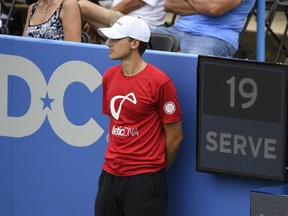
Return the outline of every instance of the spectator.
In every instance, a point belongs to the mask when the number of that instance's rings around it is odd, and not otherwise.
[[[141,18],[149,25],[150,29],[163,25],[165,22],[166,17],[166,13],[163,8],[165,0],[114,0],[111,8],[109,9],[105,8],[86,0],[80,0],[79,3],[81,10],[81,16],[84,23],[88,23],[83,30],[88,32],[91,38],[91,42],[96,43],[104,43],[99,39],[99,35],[97,33],[97,29],[101,27],[107,27],[111,26],[121,17],[125,14],[128,14],[132,16],[137,16]]]
[[[76,0],[40,0],[29,6],[27,15],[26,22],[23,33],[23,36],[26,36],[36,38],[41,38],[57,40],[73,41],[77,42],[81,42],[81,19],[79,6]]]
[[[100,28],[99,32],[108,38],[106,43],[109,49],[109,55],[111,59],[118,60],[122,63],[108,69],[103,76],[103,103],[102,112],[110,117],[109,141],[105,156],[102,173],[99,179],[98,192],[95,205],[95,215],[108,216],[124,215],[151,216],[166,216],[167,206],[167,190],[165,169],[172,164],[182,139],[181,112],[175,87],[171,79],[159,69],[143,60],[142,55],[147,47],[150,36],[149,26],[140,18],[131,16],[122,16],[111,28]]]
[[[227,56],[233,56],[237,50],[239,45],[238,43],[239,35],[241,32],[246,18],[249,13],[255,4],[255,0],[175,0],[166,0],[164,7],[165,11],[178,14],[180,17],[172,27],[159,27],[153,30],[154,32],[161,33],[166,33],[174,35],[179,39],[181,52],[202,55]]]

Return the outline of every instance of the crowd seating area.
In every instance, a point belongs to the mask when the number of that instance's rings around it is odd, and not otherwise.
[[[288,41],[286,37],[288,29],[288,0],[266,0],[266,9],[267,13],[266,20],[266,61],[271,62],[284,62],[288,56]],[[0,30],[0,34],[22,35],[23,27],[26,17],[28,5],[25,0],[0,0],[1,4],[1,9],[0,14],[2,21],[2,27]],[[245,58],[255,60],[256,58],[256,36],[257,22],[256,17],[257,11],[256,6],[251,16],[247,21],[247,25],[243,31],[242,37],[240,41],[240,46],[239,50],[234,57],[241,58]],[[169,25],[173,24],[178,17],[173,14],[167,13],[167,20],[166,24]],[[155,46],[166,51],[175,51],[175,47],[171,45],[169,49],[161,44],[161,46]],[[109,7],[111,0],[101,0],[103,6]],[[89,37],[87,40],[87,36],[84,32],[82,36],[84,42],[89,42]],[[166,41],[173,41],[173,38],[165,38]],[[159,41],[159,35],[157,35],[155,40]]]
[[[288,47],[288,41],[286,37],[288,28],[288,0],[266,0],[266,18],[265,22],[266,30],[266,51],[265,55],[266,57],[266,61],[271,62],[283,63],[287,59],[288,55],[288,51],[286,47]],[[256,20],[257,12],[256,7],[247,23],[247,28],[245,29],[245,33],[240,43],[240,49],[235,57],[252,59],[256,59],[256,40],[257,18]]]

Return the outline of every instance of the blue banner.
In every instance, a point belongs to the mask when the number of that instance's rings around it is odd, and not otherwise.
[[[107,46],[69,42],[65,42],[0,35],[0,216],[93,216],[94,201],[97,190],[98,179],[102,166],[104,154],[107,144],[108,117],[101,113],[102,105],[102,76],[107,68],[121,62],[109,60]],[[170,76],[176,85],[183,114],[183,126],[184,138],[174,164],[168,171],[169,207],[168,216],[215,215],[232,215],[237,216],[249,214],[250,189],[269,184],[251,180],[246,180],[196,172],[196,100],[197,79],[196,75],[197,61],[197,56],[185,54],[147,50],[143,56],[146,61],[158,67]]]

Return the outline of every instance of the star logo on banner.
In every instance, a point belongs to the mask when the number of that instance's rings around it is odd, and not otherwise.
[[[42,110],[43,110],[47,107],[51,110],[52,110],[51,105],[51,104],[54,100],[55,99],[50,99],[48,94],[47,92],[45,98],[41,98],[42,102],[43,102],[43,106]]]

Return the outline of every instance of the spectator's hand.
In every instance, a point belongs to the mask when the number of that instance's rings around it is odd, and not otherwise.
[[[90,43],[98,44],[102,44],[106,41],[98,34],[97,30],[96,30],[88,23],[86,23],[83,28],[83,31],[87,32],[88,36],[89,34],[90,39]]]

